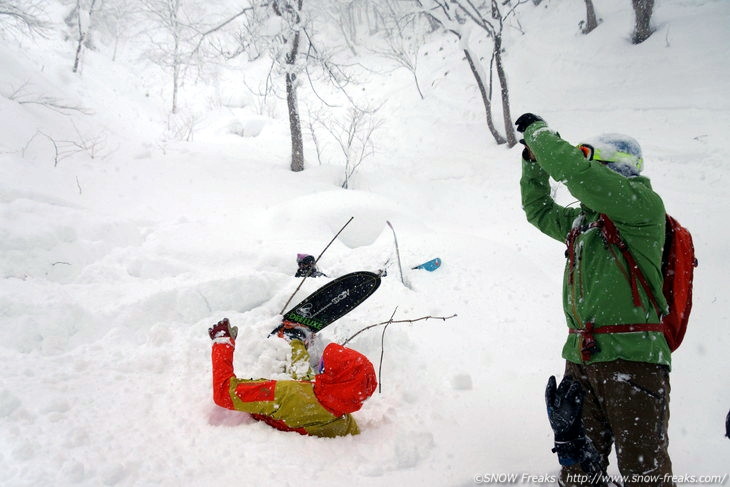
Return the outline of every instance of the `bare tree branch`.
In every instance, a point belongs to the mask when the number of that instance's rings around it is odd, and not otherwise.
[[[56,98],[48,96],[29,93],[27,92],[30,82],[25,82],[10,93],[7,98],[21,104],[28,104],[39,105],[64,115],[71,115],[67,112],[79,112],[85,115],[90,115],[94,113],[90,110],[80,106],[68,104]]]
[[[25,158],[25,153],[28,148],[36,137],[39,135],[46,137],[52,144],[54,148],[54,167],[58,166],[59,158],[59,152],[58,145],[55,140],[50,136],[38,130],[28,141],[25,145],[21,151],[21,156]]]
[[[343,346],[350,342],[357,336],[363,332],[372,328],[380,326],[387,325],[394,323],[413,323],[430,319],[446,321],[446,320],[451,319],[459,315],[453,314],[450,316],[426,316],[414,319],[396,320],[392,320],[392,318],[386,321],[378,323],[372,324],[361,329],[347,339],[342,343]]]
[[[198,52],[203,42],[207,36],[220,30],[224,27],[243,15],[247,12],[254,10],[252,6],[247,6],[237,13],[222,22],[216,26],[204,32],[200,33],[200,37],[197,44],[192,50],[190,55],[191,57]]]
[[[344,87],[350,82],[350,78],[346,75],[344,73],[338,65],[329,62],[317,49],[307,28],[302,29],[307,38],[309,45],[308,52],[314,52],[317,56],[309,56],[307,57],[316,59],[324,70],[328,75],[330,80],[339,91],[347,98],[351,105],[358,106]],[[340,81],[340,76],[344,76],[345,84]],[[309,76],[309,67],[306,66],[305,70]],[[316,96],[324,102],[320,96],[315,92]],[[334,106],[328,103],[327,103],[328,106]]]
[[[380,107],[369,110],[363,110],[356,107],[351,107],[348,112],[346,120],[323,120],[316,116],[314,121],[323,127],[331,136],[338,146],[345,162],[345,177],[341,187],[347,190],[351,178],[365,159],[374,153],[374,148],[371,140],[374,132],[382,125],[382,121],[374,118]]]
[[[381,336],[381,351],[379,363],[378,374],[378,379],[379,377],[378,383],[379,393],[382,393],[382,367],[384,356],[384,340],[386,331],[388,327],[393,321],[393,319],[397,311],[398,307],[396,307],[393,312],[388,322],[384,327]]]
[[[21,3],[16,0],[0,0],[0,31],[6,29],[20,32],[24,32],[31,36],[38,35],[41,37],[48,38],[51,28],[51,24],[42,18],[43,12],[43,2],[40,0],[31,0]]]

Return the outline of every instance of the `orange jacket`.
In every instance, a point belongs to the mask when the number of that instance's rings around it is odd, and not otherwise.
[[[225,342],[214,342],[212,349],[213,393],[215,403],[222,407],[249,413],[255,418],[283,431],[291,431],[314,436],[333,437],[359,433],[359,429],[353,417],[349,414],[360,409],[363,403],[374,391],[377,385],[373,365],[365,356],[351,349],[335,344],[328,345],[323,352],[323,371],[314,377],[314,381],[257,379],[240,379],[235,376],[232,362],[235,344],[232,339]],[[304,344],[294,339],[291,343],[296,361],[309,359]]]

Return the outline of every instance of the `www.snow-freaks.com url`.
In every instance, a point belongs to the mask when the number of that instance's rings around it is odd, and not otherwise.
[[[728,473],[720,475],[655,475],[649,474],[615,475],[591,475],[579,474],[569,475],[568,481],[580,484],[591,484],[596,485],[618,481],[622,485],[627,483],[664,483],[673,482],[677,484],[694,484],[725,485],[729,477]],[[485,473],[474,475],[474,483],[479,484],[552,484],[558,482],[558,474],[504,473]]]

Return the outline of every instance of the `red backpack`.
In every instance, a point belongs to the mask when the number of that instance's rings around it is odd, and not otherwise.
[[[699,264],[695,256],[692,237],[689,231],[670,215],[666,215],[665,245],[662,258],[663,292],[669,307],[669,313],[663,316],[648,283],[626,244],[621,237],[613,222],[604,214],[600,214],[598,225],[607,243],[617,245],[628,264],[634,304],[640,307],[641,303],[638,291],[637,282],[641,284],[661,319],[659,328],[653,324],[617,325],[599,328],[607,333],[630,331],[662,331],[671,351],[677,350],[684,337],[692,305],[693,270]]]

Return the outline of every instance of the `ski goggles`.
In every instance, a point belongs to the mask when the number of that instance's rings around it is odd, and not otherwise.
[[[598,159],[594,159],[594,156],[601,151],[596,151],[596,149],[592,145],[588,144],[580,144],[576,146],[583,154],[587,160],[596,160],[600,162],[608,162],[606,161],[602,161]]]
[[[613,152],[610,161],[608,158],[604,159],[601,154],[600,150],[589,144],[580,144],[576,146],[583,154],[588,161],[595,161],[605,165],[620,161],[626,161],[633,166],[640,170],[643,164],[643,158],[638,158],[634,155],[626,152],[618,151]]]

